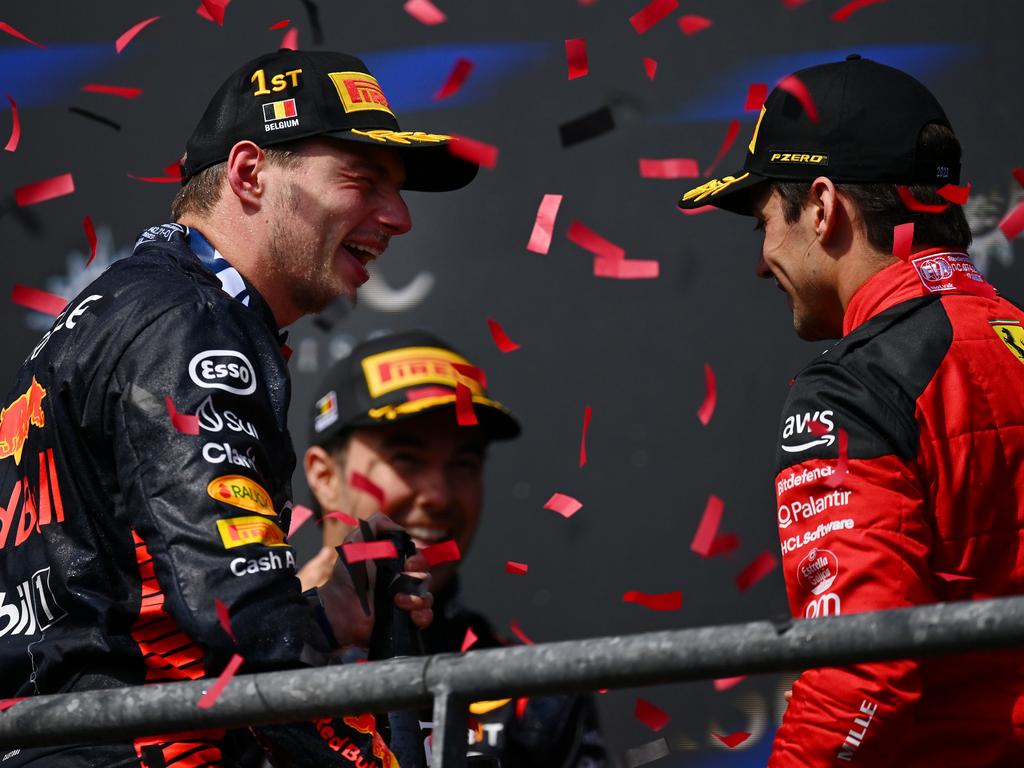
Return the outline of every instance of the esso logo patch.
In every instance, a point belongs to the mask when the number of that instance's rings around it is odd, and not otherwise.
[[[200,387],[212,389],[219,389],[239,395],[249,395],[255,391],[256,379],[253,367],[245,356],[235,350],[207,350],[194,356],[189,363],[189,374],[193,382]]]
[[[828,590],[834,583],[838,575],[839,564],[838,559],[833,552],[825,549],[816,548],[811,550],[808,554],[798,565],[798,580],[802,587],[815,595],[820,595]]]

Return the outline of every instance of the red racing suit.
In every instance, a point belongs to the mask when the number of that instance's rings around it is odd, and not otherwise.
[[[1024,593],[1024,311],[995,293],[963,252],[929,248],[875,274],[852,297],[845,312],[843,338],[795,378],[781,421],[776,484],[779,527],[788,597],[794,619],[813,618],[938,602]],[[946,766],[958,768],[1024,765],[1024,652],[988,652],[808,670],[800,676],[774,745],[771,768],[834,766]]]

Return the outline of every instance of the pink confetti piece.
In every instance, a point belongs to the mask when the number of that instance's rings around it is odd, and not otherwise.
[[[763,106],[768,94],[768,85],[765,83],[753,83],[749,85],[744,108],[747,112],[759,112]]]
[[[629,21],[638,34],[644,34],[653,26],[661,21],[678,8],[678,0],[652,0],[645,7],[630,17]]]
[[[704,177],[710,177],[715,169],[728,152],[736,138],[740,129],[740,120],[733,120],[730,124],[725,137],[714,159],[703,172]]]
[[[75,191],[73,177],[69,172],[59,176],[44,180],[20,187],[15,190],[15,200],[18,206],[29,206],[71,194]]]
[[[197,706],[203,709],[207,709],[213,706],[244,661],[243,657],[236,653],[231,658],[226,666],[215,682],[205,694],[198,701]]]
[[[554,493],[550,499],[545,503],[544,508],[555,512],[568,519],[581,509],[582,505],[579,501],[570,496],[559,493]]]
[[[653,731],[657,732],[663,729],[669,722],[671,718],[667,713],[652,703],[642,698],[637,698],[634,711],[634,717]]]
[[[10,25],[4,22],[0,22],[0,31],[2,31],[9,35],[28,43],[38,48],[45,48],[46,46],[34,41]]]
[[[525,634],[516,620],[511,620],[509,624],[510,631],[523,643],[527,645],[533,645],[534,641]]]
[[[460,381],[456,385],[456,421],[459,426],[474,426],[479,424],[479,420],[473,406],[472,391],[469,387]]]
[[[683,16],[678,19],[678,24],[681,30],[686,36],[690,36],[699,32],[711,26],[713,22],[705,17],[692,14]]]
[[[224,631],[237,646],[238,641],[233,631],[230,620],[229,610],[226,604],[217,597],[214,600],[216,614],[219,622]]]
[[[201,4],[196,11],[205,18],[216,23],[222,27],[224,23],[225,12],[230,0],[201,0]],[[205,11],[204,15],[201,11]]]
[[[789,75],[781,80],[777,87],[791,95],[799,101],[804,111],[812,122],[819,123],[819,114],[815,103],[811,96],[809,91],[804,83],[794,75]]]
[[[275,31],[287,27],[290,23],[290,19],[284,19],[275,23],[268,28],[269,31]]]
[[[622,260],[625,255],[625,250],[604,238],[578,221],[573,221],[566,234],[567,238],[572,242],[599,257],[609,260]]]
[[[67,304],[67,299],[32,287],[17,284],[12,288],[11,299],[12,303],[48,315],[56,317],[64,310]]]
[[[643,62],[647,78],[653,81],[655,79],[658,63],[654,58],[644,57]]]
[[[428,26],[432,26],[440,24],[446,21],[446,15],[429,0],[408,0],[403,7],[408,14],[423,24]]]
[[[138,23],[133,26],[118,37],[115,43],[115,47],[116,53],[120,54],[127,45],[145,28],[160,18],[160,16],[155,16]]]
[[[385,506],[386,498],[383,490],[376,484],[367,477],[359,472],[353,471],[350,476],[349,483],[352,488],[363,491],[367,493],[374,498],[381,507]]]
[[[640,605],[651,610],[662,611],[675,611],[681,609],[682,601],[681,591],[657,594],[646,593],[641,591],[626,591],[623,596],[623,601]]]
[[[697,415],[699,420],[704,426],[708,425],[714,413],[717,402],[717,393],[716,378],[713,370],[709,363],[705,363],[704,369],[706,389],[705,397],[698,409]]]
[[[279,45],[279,49],[297,50],[299,45],[298,40],[298,28],[290,28],[285,32]]]
[[[18,145],[20,140],[21,131],[19,115],[17,105],[14,99],[10,95],[6,95],[11,107],[12,123],[10,136],[7,143],[4,147],[6,151],[12,152],[16,151]]]
[[[838,428],[838,458],[834,472],[824,481],[827,486],[834,489],[840,486],[845,480],[848,473],[848,432],[843,428]]]
[[[453,538],[427,547],[422,550],[418,553],[424,556],[430,566],[435,566],[447,562],[455,562],[461,560],[461,553],[457,543]]]
[[[314,511],[309,507],[299,504],[295,504],[292,508],[288,534],[288,538],[294,536],[298,529],[315,515]]]
[[[638,161],[641,178],[673,179],[686,178],[699,178],[699,168],[696,160],[692,158],[674,158],[656,159],[642,158]]]
[[[592,415],[592,409],[589,404],[585,406],[582,431],[580,444],[579,467],[581,468],[586,465],[587,459],[586,442],[589,427]]]
[[[734,677],[714,679],[713,683],[716,692],[723,692],[734,687],[744,680],[748,676],[738,676]]]
[[[464,653],[478,641],[478,637],[472,628],[467,628],[464,638],[461,645],[460,652]]]
[[[704,557],[709,557],[716,539],[724,510],[724,501],[712,493],[708,499],[700,521],[690,546],[693,552]]]
[[[434,94],[433,99],[439,101],[450,97],[458,92],[463,86],[472,71],[474,65],[471,60],[464,58],[459,58],[454,65],[445,82],[439,90]]]
[[[893,245],[892,255],[902,261],[906,262],[911,254],[914,234],[914,224],[910,222],[894,226]]]
[[[506,561],[505,568],[506,573],[514,575],[524,575],[528,572],[529,564],[513,561]]]
[[[200,430],[197,416],[187,414],[179,413],[176,408],[169,394],[165,399],[167,409],[173,426],[179,433],[189,435],[196,436],[200,434]]]
[[[532,232],[526,250],[543,255],[549,252],[554,227],[558,212],[563,196],[558,194],[545,194],[538,208]]]
[[[346,562],[353,564],[367,560],[388,559],[397,559],[398,554],[393,541],[352,542],[341,545]]]
[[[97,238],[91,218],[87,214],[83,220],[83,228],[87,237],[90,247],[90,255],[85,265],[87,269],[96,256],[97,246]]]
[[[29,697],[16,697],[14,698],[9,698],[0,700],[0,712],[5,712],[12,707]]]
[[[180,184],[181,180],[180,176],[138,176],[130,173],[126,176],[135,180],[147,183],[167,183]]]
[[[502,353],[508,353],[516,350],[520,348],[519,344],[511,340],[501,325],[496,321],[487,317],[487,323],[493,340],[495,344]]]
[[[463,136],[453,135],[447,147],[452,155],[476,164],[482,167],[493,170],[496,166],[499,153],[498,148],[493,145]]]
[[[836,22],[844,22],[855,12],[865,7],[882,3],[887,0],[853,0],[832,13],[831,19]]]
[[[939,213],[948,209],[948,205],[944,204],[927,204],[920,201],[914,197],[908,186],[897,185],[897,192],[905,206],[912,211],[926,213]]]
[[[630,260],[622,259],[611,259],[598,257],[594,259],[593,272],[596,277],[620,279],[652,279],[659,277],[660,265],[657,261],[634,259]]]
[[[677,211],[684,215],[690,216],[702,214],[717,210],[713,205],[706,205],[693,209],[685,209],[677,208]]]
[[[94,83],[81,86],[81,91],[115,96],[127,99],[135,99],[143,93],[143,89],[135,87],[107,85]]]
[[[796,8],[809,2],[809,0],[782,0],[783,5],[787,8],[791,9]]]
[[[1022,201],[1000,221],[999,228],[1007,239],[1011,241],[1015,239],[1024,229],[1024,201]]]
[[[745,591],[762,579],[778,565],[777,557],[766,549],[761,553],[747,566],[737,575],[736,580],[737,586],[741,591]]]
[[[748,739],[751,734],[747,732],[736,732],[726,736],[722,736],[716,733],[711,734],[718,740],[730,748],[734,748]]]
[[[584,38],[565,39],[565,48],[568,71],[568,79],[572,80],[588,75],[589,69],[586,42]]]
[[[958,205],[965,205],[970,195],[971,186],[969,182],[966,186],[959,186],[951,184],[947,184],[937,190],[937,194],[952,203]]]
[[[323,515],[324,519],[330,518],[339,520],[339,521],[348,526],[353,528],[358,527],[358,520],[354,517],[341,511],[332,511]]]

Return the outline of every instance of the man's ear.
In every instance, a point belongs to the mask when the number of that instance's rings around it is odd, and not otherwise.
[[[226,173],[228,185],[231,191],[245,207],[259,207],[265,190],[265,181],[262,176],[267,166],[265,156],[261,148],[251,141],[246,140],[236,143],[232,148],[226,162]]]
[[[323,448],[319,446],[312,446],[306,450],[303,459],[303,463],[308,486],[322,509],[329,510],[338,508],[342,475],[342,469],[331,455]]]
[[[816,230],[818,240],[825,246],[834,236],[837,228],[841,205],[835,185],[828,177],[821,176],[816,178],[811,184],[810,193],[808,199],[809,204],[813,206],[814,219],[813,224]]]

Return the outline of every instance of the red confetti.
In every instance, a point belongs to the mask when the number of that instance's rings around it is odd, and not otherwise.
[[[780,81],[777,87],[782,90],[788,93],[798,100],[810,120],[815,123],[819,123],[819,116],[817,108],[806,86],[800,79],[793,75],[790,75]]]
[[[277,22],[269,27],[269,31],[275,31],[287,27],[290,23],[290,19],[284,19]]]
[[[681,30],[686,36],[690,36],[707,28],[713,25],[711,20],[701,16],[692,14],[690,15],[685,15],[679,18],[678,23]]]
[[[903,261],[907,261],[912,252],[912,247],[914,232],[914,224],[911,222],[894,226],[892,255],[897,258]]]
[[[748,739],[751,734],[747,732],[736,732],[727,736],[722,736],[716,733],[713,733],[714,737],[730,748],[734,748]]]
[[[432,26],[442,23],[447,20],[445,14],[439,9],[429,0],[407,0],[403,7],[406,12],[425,25]]]
[[[150,177],[138,176],[130,173],[126,175],[135,180],[148,183],[175,183],[177,184],[181,182],[180,176],[163,176],[155,177],[157,176]]]
[[[885,0],[853,0],[834,12],[831,17],[833,21],[840,22],[844,22],[855,12],[865,7],[885,2]]]
[[[352,542],[341,545],[345,559],[350,564],[367,560],[386,559],[396,559],[398,554],[393,541]]]
[[[200,14],[223,27],[226,8],[231,0],[201,0],[201,4],[197,12],[205,11],[205,14]]]
[[[463,136],[453,135],[451,140],[447,146],[452,155],[489,169],[494,169],[497,162],[499,151],[495,146]]]
[[[87,84],[81,87],[82,91],[116,96],[127,99],[135,99],[143,93],[143,89],[135,87],[119,86],[96,84]]]
[[[652,0],[644,8],[630,17],[629,21],[638,34],[643,34],[678,8],[678,0]]]
[[[461,89],[473,68],[473,62],[465,58],[459,58],[456,62],[442,87],[435,93],[433,97],[435,101],[443,100],[455,94]]]
[[[243,657],[236,653],[232,657],[216,681],[204,695],[200,699],[196,706],[207,709],[213,706],[244,661]]]
[[[528,564],[511,561],[507,561],[505,567],[506,573],[517,575],[525,575],[528,571]]]
[[[528,701],[528,697],[520,697],[516,699],[515,711],[517,719],[521,720],[524,716]]]
[[[456,386],[456,421],[459,426],[474,426],[480,424],[473,405],[472,396],[472,390],[466,385],[459,381]]]
[[[87,237],[90,247],[90,256],[85,265],[87,269],[96,256],[97,246],[97,238],[91,218],[87,214],[83,220],[83,228]]]
[[[696,160],[691,158],[676,158],[656,159],[640,158],[639,163],[640,174],[642,178],[674,179],[683,178],[699,178],[699,168]]]
[[[912,211],[926,213],[939,213],[948,209],[948,205],[944,204],[927,204],[917,200],[907,186],[897,185],[897,191],[902,201],[907,208]]]
[[[706,205],[693,209],[685,209],[677,208],[677,211],[685,215],[691,216],[710,212],[717,209],[711,205]]]
[[[711,365],[706,362],[704,368],[705,376],[706,392],[705,397],[697,412],[698,419],[704,426],[708,425],[715,411],[717,400],[716,378]]]
[[[534,641],[527,636],[523,631],[515,620],[509,622],[509,627],[513,634],[522,642],[527,645],[533,645]]]
[[[704,170],[703,175],[706,177],[710,177],[714,170],[728,152],[736,138],[740,129],[740,120],[732,120],[724,140],[716,156],[709,166]]]
[[[765,83],[754,83],[749,85],[744,110],[749,111],[758,112],[763,106],[768,94],[768,85]]]
[[[655,732],[662,730],[672,718],[664,711],[650,702],[642,698],[637,698],[635,706],[634,717]]]
[[[740,541],[739,536],[734,533],[718,534],[714,540],[707,556],[712,557],[728,553],[733,551],[739,547]]]
[[[556,218],[563,196],[556,194],[544,194],[537,212],[532,232],[526,249],[539,254],[548,254]]]
[[[936,572],[936,575],[945,581],[949,582],[966,581],[974,581],[976,577],[950,573]]]
[[[461,646],[461,652],[464,653],[477,642],[479,638],[471,628],[467,628],[466,633]]]
[[[291,28],[286,31],[279,46],[279,49],[298,50],[298,28]]]
[[[300,504],[296,504],[292,506],[289,528],[287,536],[290,538],[295,535],[296,531],[311,518],[314,516],[314,511],[310,508]]]
[[[625,255],[625,250],[605,239],[578,221],[573,221],[566,234],[568,239],[596,256],[609,260],[622,260]]]
[[[585,406],[583,424],[581,437],[579,461],[579,466],[582,468],[587,463],[586,443],[587,435],[592,415],[592,409],[589,404]]]
[[[9,94],[7,97],[11,106],[12,122],[11,133],[8,141],[5,146],[5,150],[11,152],[15,152],[20,140],[21,130],[18,109],[15,101]]]
[[[171,419],[172,424],[179,433],[196,436],[200,434],[200,430],[197,416],[177,412],[176,408],[171,397],[168,395],[165,400],[167,409]]]
[[[356,518],[341,511],[333,511],[323,515],[324,519],[331,518],[336,519],[353,528],[358,526],[358,521]]]
[[[559,493],[554,493],[550,499],[545,503],[544,508],[556,512],[566,518],[572,517],[583,505],[573,497]]]
[[[501,325],[496,321],[487,317],[487,323],[493,340],[495,344],[502,353],[506,353],[514,351],[520,348],[519,344],[511,340]]]
[[[1020,186],[1024,187],[1024,168],[1018,167],[1013,169],[1012,173],[1015,179]]]
[[[645,71],[648,79],[654,81],[658,65],[657,61],[646,56],[643,60]]]
[[[736,578],[736,582],[738,587],[741,591],[745,591],[762,579],[776,567],[778,563],[777,558],[770,552],[766,550],[760,554],[746,567],[740,572]]]
[[[145,28],[160,18],[159,16],[155,16],[140,22],[135,25],[118,37],[115,43],[115,48],[117,54],[121,53],[126,46]]]
[[[1022,201],[1011,211],[1003,218],[999,225],[1000,229],[1008,240],[1013,241],[1024,229],[1024,201]]]
[[[656,611],[673,611],[681,609],[682,601],[681,591],[658,594],[652,594],[639,591],[626,591],[623,596],[623,601],[637,604]]]
[[[714,679],[713,684],[716,692],[722,692],[736,686],[746,678],[746,676],[739,676],[735,677]]]
[[[487,380],[486,373],[479,367],[461,363],[453,363],[452,366],[458,374],[462,375],[479,383],[483,388],[487,388]]]
[[[350,486],[355,489],[364,491],[373,497],[381,507],[385,506],[386,498],[383,490],[366,476],[358,472],[353,471],[350,476],[349,481]]]
[[[6,711],[18,703],[24,700],[29,697],[14,697],[16,698],[11,698],[0,700],[0,712],[4,712]]]
[[[238,641],[233,631],[230,621],[229,611],[227,605],[218,598],[214,599],[216,613],[220,624],[226,633],[237,646]]]
[[[565,39],[565,47],[568,70],[568,79],[573,80],[587,75],[589,71],[586,43],[584,38]]]
[[[967,201],[969,197],[971,186],[969,182],[966,186],[958,186],[951,184],[947,184],[937,190],[937,194],[952,203],[958,205],[964,205]]]
[[[808,425],[810,431],[813,436],[821,436],[828,433],[829,429],[825,424],[818,420],[812,420]]]
[[[35,288],[17,284],[12,288],[11,299],[12,303],[38,312],[56,317],[64,310],[67,304],[67,299]]]
[[[838,433],[838,460],[834,472],[825,480],[825,484],[829,487],[834,489],[840,486],[844,481],[848,473],[848,432],[843,428],[839,428]]]
[[[785,7],[792,9],[800,6],[810,1],[808,0],[782,0]]]
[[[419,553],[424,556],[430,566],[435,566],[447,562],[454,562],[461,559],[461,553],[457,543],[454,539],[449,539],[422,549]]]
[[[29,38],[10,25],[4,22],[0,22],[0,30],[10,35],[39,48],[44,48],[47,46],[40,44]]]
[[[58,176],[20,187],[15,190],[15,198],[17,205],[22,207],[40,203],[59,197],[71,194],[75,191],[73,177],[69,172]]]
[[[708,499],[702,517],[690,546],[691,550],[704,557],[709,557],[715,542],[723,513],[724,505],[722,499],[713,494]]]
[[[594,261],[593,271],[596,277],[600,277],[620,279],[644,279],[655,278],[659,276],[660,266],[657,261],[649,260],[639,260],[611,259],[597,257]]]

